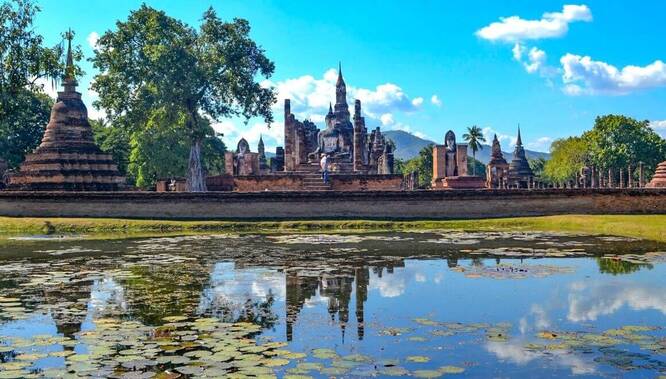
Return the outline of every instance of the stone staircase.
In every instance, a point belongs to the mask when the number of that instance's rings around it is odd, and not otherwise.
[[[303,176],[303,189],[307,191],[331,191],[331,184],[325,184],[322,178],[321,172],[318,164],[311,164],[309,165],[301,165],[296,172],[297,173]]]

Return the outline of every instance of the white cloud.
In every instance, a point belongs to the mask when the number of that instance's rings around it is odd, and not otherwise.
[[[660,135],[664,138],[666,138],[666,120],[657,120],[655,121],[651,121],[649,125],[649,126],[653,129]]]
[[[592,21],[592,15],[590,9],[585,5],[564,5],[561,12],[544,13],[541,19],[537,20],[525,20],[518,16],[501,17],[500,20],[482,28],[476,32],[476,35],[481,38],[492,41],[509,42],[515,42],[519,41],[561,37],[567,33],[570,23],[578,21]]]
[[[382,125],[385,126],[390,125],[395,123],[394,119],[392,114],[388,113],[384,114],[380,117],[380,118]]]
[[[249,144],[251,151],[256,152],[260,135],[265,143],[266,152],[274,152],[276,146],[283,146],[284,136],[284,130],[282,125],[274,124],[269,128],[265,123],[259,122],[249,125],[244,125],[242,121],[225,120],[221,122],[212,124],[213,129],[217,132],[223,134],[223,140],[229,150],[235,150],[238,142],[241,138],[245,138]]]
[[[563,89],[565,93],[571,95],[594,94],[627,94],[633,91],[642,89],[666,86],[666,64],[659,59],[646,66],[636,66],[632,65],[626,66],[621,69],[601,61],[594,61],[591,57],[576,55],[568,53],[560,59],[563,71],[562,80],[565,85]]]
[[[551,145],[554,140],[552,137],[541,137],[536,140],[530,142],[526,144],[526,147],[532,150],[541,151],[549,151]]]
[[[497,131],[490,127],[486,127],[482,129],[482,131],[484,136],[486,140],[486,143],[491,144],[495,135],[497,135],[499,141],[503,151],[507,151],[515,146],[517,139],[517,135],[511,135],[502,133]]]
[[[545,78],[549,78],[558,74],[560,69],[550,66],[546,65],[547,56],[546,52],[536,47],[529,48],[523,44],[517,42],[512,49],[513,59],[519,62],[527,72],[531,74],[536,73]]]
[[[97,32],[93,31],[88,35],[86,39],[89,45],[93,50],[97,49],[97,43],[99,39],[99,35]]]
[[[321,78],[308,75],[276,82],[264,81],[261,85],[275,87],[278,92],[278,100],[274,107],[275,112],[279,114],[283,111],[284,99],[291,99],[292,112],[299,118],[307,118],[313,115],[320,117],[327,113],[329,104],[335,102],[335,83],[337,79],[337,69],[328,69]],[[348,102],[350,106],[350,112],[353,111],[353,99],[361,99],[364,115],[379,121],[382,114],[401,112],[413,112],[418,110],[418,106],[424,102],[422,97],[410,98],[398,85],[391,83],[378,84],[374,89],[355,87],[347,83]]]
[[[521,62],[522,62],[522,58],[526,48],[520,43],[515,43],[514,47],[512,49],[513,57],[516,61]]]
[[[572,285],[568,300],[569,301],[567,319],[573,322],[579,322],[594,321],[601,316],[612,314],[625,306],[633,310],[655,310],[666,316],[666,288],[659,288],[649,287],[631,282],[616,282],[590,285],[581,282]]]
[[[588,362],[577,355],[571,354],[567,352],[555,350],[547,354],[542,352],[531,351],[524,348],[521,341],[517,340],[513,340],[509,342],[489,342],[484,346],[487,351],[494,354],[500,361],[506,361],[521,365],[525,365],[537,359],[547,361],[551,361],[557,365],[569,368],[573,375],[592,374],[596,372],[596,368],[593,364]]]
[[[431,103],[436,106],[439,107],[441,107],[443,103],[442,102],[436,94],[433,94],[431,98]]]
[[[523,64],[525,68],[528,73],[533,73],[538,71],[542,67],[546,60],[546,53],[542,50],[532,46],[528,54],[528,58],[529,62]]]

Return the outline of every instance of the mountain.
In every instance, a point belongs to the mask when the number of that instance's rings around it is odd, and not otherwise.
[[[424,147],[430,144],[437,144],[433,141],[418,137],[408,132],[398,130],[382,131],[386,137],[394,142],[396,146],[395,157],[402,160],[408,160],[417,156],[420,150]],[[490,160],[491,149],[491,145],[481,145],[484,147],[477,152],[476,159],[485,164]],[[539,152],[525,149],[526,155],[529,159],[537,159],[539,158],[550,159],[550,153]],[[504,151],[503,154],[508,163],[512,159],[513,153]],[[471,150],[469,154],[471,157]]]

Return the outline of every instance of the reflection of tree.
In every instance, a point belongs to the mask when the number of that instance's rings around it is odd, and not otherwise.
[[[653,269],[653,266],[649,264],[641,264],[630,262],[623,260],[619,259],[603,258],[596,258],[600,273],[616,275],[633,273],[638,271],[642,268],[645,267],[649,269]]]
[[[150,325],[158,325],[164,317],[175,315],[194,315],[199,303],[200,296],[205,285],[208,280],[208,268],[197,261],[189,261],[185,263],[173,263],[154,266],[141,265],[130,267],[132,277],[123,281],[126,292],[125,296],[129,306],[129,310],[133,317],[137,317],[144,323]]]
[[[238,313],[236,309],[232,309],[233,305],[229,304],[224,305],[211,313],[213,314],[211,315],[219,317],[225,322],[229,322],[233,323],[238,322],[249,322],[260,326],[265,329],[272,328],[279,317],[274,313],[272,308],[275,302],[275,295],[272,293],[268,293],[265,300],[258,301],[254,301],[251,299],[247,299]]]

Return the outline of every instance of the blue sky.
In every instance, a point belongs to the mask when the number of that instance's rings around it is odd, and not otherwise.
[[[505,148],[512,145],[518,123],[525,143],[531,149],[547,151],[552,140],[580,133],[591,127],[597,114],[617,113],[652,121],[656,130],[666,137],[666,48],[666,31],[663,27],[666,2],[657,0],[636,2],[599,0],[580,2],[541,1],[337,1],[333,2],[229,0],[219,1],[145,1],[192,25],[197,25],[205,9],[212,5],[223,19],[242,17],[250,21],[254,38],[276,64],[276,72],[267,84],[280,89],[280,101],[275,107],[276,122],[270,130],[258,120],[253,120],[246,126],[238,120],[221,120],[216,126],[229,146],[234,146],[240,136],[248,137],[253,149],[260,133],[269,149],[282,144],[282,98],[290,97],[297,116],[318,121],[325,113],[328,100],[335,100],[332,86],[338,61],[342,61],[343,73],[350,91],[349,104],[356,96],[364,102],[367,126],[407,130],[440,142],[450,128],[460,137],[467,126],[476,125],[484,128],[490,138],[497,132]],[[42,12],[37,16],[36,29],[51,43],[60,42],[60,33],[70,27],[77,32],[76,39],[88,57],[93,55],[94,37],[114,28],[115,20],[126,20],[130,11],[139,7],[140,2],[123,0],[107,1],[41,0]],[[95,95],[87,89],[95,72],[88,62],[84,62],[85,77],[80,79],[82,93],[89,107]]]

